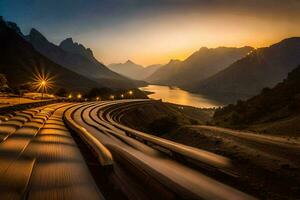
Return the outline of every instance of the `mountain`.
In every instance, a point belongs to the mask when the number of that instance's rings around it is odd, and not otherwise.
[[[203,80],[224,69],[235,61],[243,57],[253,49],[252,47],[232,48],[224,47],[214,48],[210,48],[202,47],[201,49],[195,52],[185,60],[181,62],[177,60],[172,60],[166,65],[162,67],[150,76],[146,80],[152,83],[171,85],[179,86],[184,88],[185,85],[189,84]]]
[[[300,128],[299,122],[300,122],[300,76],[300,66],[299,66],[287,75],[289,76],[283,81],[279,83],[273,89],[266,88],[258,95],[251,98],[245,101],[238,101],[238,103],[234,105],[230,105],[216,111],[214,117],[214,121],[219,124],[229,126],[246,126],[254,124],[271,123],[267,125],[272,128],[277,127],[277,128],[284,127],[281,131],[287,132],[292,127],[294,132],[299,132]],[[298,123],[294,123],[296,118],[297,118]],[[292,116],[292,120],[283,120],[288,118],[291,119]],[[272,123],[272,122],[282,121],[279,123]]]
[[[126,61],[128,62],[122,63],[116,63],[108,65],[108,68],[115,72],[116,72],[130,78],[137,80],[143,80],[149,76],[157,70],[161,65],[151,65],[147,67],[144,67],[140,65],[136,64],[130,60]]]
[[[167,64],[160,67],[160,68],[147,78],[146,79],[147,82],[158,84],[176,85],[178,84],[174,84],[174,82],[170,80],[170,77],[175,77],[178,72],[179,74],[179,70],[182,63],[182,61],[173,59],[174,60],[170,60]]]
[[[283,79],[291,71],[300,64],[300,37],[295,37],[293,38],[286,39],[269,47],[253,50],[250,54],[234,63],[224,70],[203,81],[198,82],[197,84],[189,85],[189,88],[193,91],[215,96],[215,97],[227,102],[233,102],[239,99],[243,99],[248,98],[260,92],[265,87],[272,87]]]
[[[59,47],[64,50],[71,53],[76,54],[82,55],[83,56],[91,61],[96,63],[98,62],[95,58],[91,49],[90,48],[86,48],[81,44],[75,42],[74,43],[72,38],[68,38],[66,39],[60,43]]]
[[[143,66],[135,64],[135,63],[129,60],[127,62],[123,63],[116,63],[108,65],[108,68],[115,72],[116,72],[130,78],[138,80],[139,78],[141,81],[140,76],[143,69]]]
[[[133,87],[134,85],[133,81],[129,80],[129,79],[109,70],[108,68],[94,58],[93,53],[89,48],[85,48],[83,45],[73,42],[72,38],[69,38],[61,42],[62,43],[58,46],[48,41],[40,32],[35,29],[31,29],[30,33],[26,37],[30,43],[34,46],[35,49],[48,58],[58,64],[77,73],[87,77],[96,81],[108,87],[119,88]]]
[[[22,34],[21,30],[16,23],[7,21],[6,24],[9,28],[13,29],[16,33],[23,37],[24,37],[23,32]]]
[[[33,46],[20,35],[16,28],[12,28],[4,21],[0,19],[0,45],[1,43],[0,52],[0,73],[4,74],[8,80],[8,84],[13,87],[18,86],[21,84],[32,82],[34,73],[38,72],[48,74],[54,77],[54,85],[58,88],[63,88],[75,91],[84,91],[96,87],[104,87],[98,83],[87,78],[61,66],[55,63],[35,50]]]
[[[158,64],[154,64],[152,65],[146,66],[143,70],[143,80],[145,80],[160,68],[164,65]]]

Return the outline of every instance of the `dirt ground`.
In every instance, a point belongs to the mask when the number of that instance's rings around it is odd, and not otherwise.
[[[164,135],[165,138],[181,143],[204,149],[226,156],[232,160],[233,168],[239,175],[235,186],[261,199],[300,199],[300,142],[299,138],[274,136],[237,131],[217,127],[199,126],[188,126],[180,129],[174,133]]]

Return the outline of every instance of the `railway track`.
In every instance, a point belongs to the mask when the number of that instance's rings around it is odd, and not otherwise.
[[[17,112],[0,117],[0,199],[101,199],[118,197],[130,199],[235,199],[249,200],[254,198],[238,190],[216,180],[202,172],[209,170],[214,173],[225,174],[229,177],[234,177],[235,175],[231,168],[231,161],[226,157],[202,150],[183,145],[126,127],[121,122],[122,117],[126,117],[126,113],[137,106],[152,102],[148,100],[119,100],[121,101],[89,102],[77,104],[67,103],[59,103]],[[108,177],[100,184],[106,184],[118,189],[116,190],[99,186],[98,178],[90,167],[91,163],[87,163],[67,127],[79,136],[84,146],[88,147],[98,160],[97,163],[104,167],[94,169],[103,171],[102,175]],[[106,193],[121,190],[122,195],[111,195]],[[189,163],[195,163],[200,167],[196,168]]]
[[[79,150],[70,133],[64,125],[62,118],[65,110],[73,106],[72,104],[61,103],[17,112],[14,115],[4,116],[0,124],[0,200],[13,199],[104,199],[93,179]]]
[[[125,126],[120,123],[120,119],[126,116],[126,112],[132,108],[141,104],[149,103],[149,100],[122,100],[116,101],[84,103],[71,108],[67,110],[64,118],[67,124],[82,137],[90,147],[98,158],[101,164],[105,166],[111,166],[115,184],[131,199],[151,199],[155,198],[172,199],[255,199],[246,194],[205,175],[201,171],[191,167],[184,162],[178,161],[178,157],[195,162],[207,169],[212,169],[220,173],[226,173],[230,176],[235,176],[234,172],[230,171],[231,167],[231,163],[228,158],[203,150],[190,147],[144,133]]]

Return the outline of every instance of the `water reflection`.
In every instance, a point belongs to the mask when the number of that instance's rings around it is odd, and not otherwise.
[[[176,104],[187,105],[202,108],[207,108],[223,106],[223,104],[214,100],[213,100],[206,96],[199,94],[190,93],[190,92],[181,89],[177,87],[164,86],[156,85],[149,85],[145,87],[141,87],[140,89],[144,91],[153,92],[153,94],[148,95],[149,98],[156,99],[161,99],[165,102],[175,103]]]

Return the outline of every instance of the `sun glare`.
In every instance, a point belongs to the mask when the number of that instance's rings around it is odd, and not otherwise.
[[[53,82],[53,77],[49,76],[50,75],[46,75],[43,73],[35,73],[33,76],[33,86],[32,84],[33,89],[34,89],[40,92],[44,92],[47,93],[49,89],[53,88],[54,80]]]

